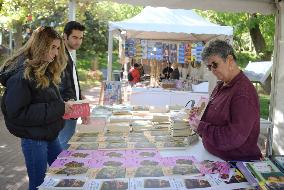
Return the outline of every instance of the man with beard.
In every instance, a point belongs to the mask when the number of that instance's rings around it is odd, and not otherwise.
[[[64,101],[73,100],[81,100],[86,98],[81,94],[81,91],[76,68],[76,63],[72,56],[72,51],[79,49],[82,43],[83,35],[85,28],[83,25],[78,22],[74,21],[70,21],[65,25],[64,30],[64,38],[63,36],[67,56],[68,58],[68,62],[66,67],[62,75],[61,79],[60,92],[62,97]],[[77,118],[73,118],[71,119],[66,119],[65,122],[64,128],[60,131],[59,138],[60,143],[63,149],[67,149],[69,147],[68,142],[75,132],[76,125],[77,121]],[[89,118],[86,117],[82,117],[82,123],[87,125]]]

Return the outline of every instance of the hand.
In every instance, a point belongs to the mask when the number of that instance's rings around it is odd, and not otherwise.
[[[81,95],[81,99],[83,100],[87,98],[83,95]]]
[[[81,117],[82,123],[82,124],[86,125],[90,123],[90,117],[88,116],[86,117]]]
[[[64,113],[66,114],[71,112],[72,110],[72,103],[71,105],[70,101],[66,102],[64,102],[65,104],[65,112]]]
[[[197,131],[200,121],[200,120],[196,118],[191,118],[193,119],[189,119],[189,124],[191,128],[193,131]]]

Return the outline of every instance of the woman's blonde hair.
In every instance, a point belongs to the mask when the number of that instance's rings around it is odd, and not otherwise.
[[[66,66],[66,62],[67,58],[65,52],[64,44],[62,39],[58,33],[51,27],[40,27],[35,30],[30,38],[26,44],[22,47],[11,57],[3,64],[2,68],[7,68],[10,70],[15,68],[20,57],[24,56],[26,59],[25,63],[24,78],[27,79],[36,81],[37,87],[41,88],[45,88],[49,86],[51,81],[57,86],[61,81],[60,77],[62,72]],[[46,56],[49,52],[51,47],[52,42],[57,39],[60,40],[60,45],[57,56],[55,56],[54,60],[51,62],[46,61]]]

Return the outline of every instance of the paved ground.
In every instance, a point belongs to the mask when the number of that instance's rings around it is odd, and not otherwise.
[[[20,143],[19,139],[10,134],[8,130],[6,129],[2,113],[0,113],[0,190],[28,190],[28,179],[24,161],[24,158],[20,147]],[[92,88],[84,93],[89,100],[94,104],[98,102],[99,88]]]

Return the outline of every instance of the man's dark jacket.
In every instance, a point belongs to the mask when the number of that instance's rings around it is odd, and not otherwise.
[[[75,87],[74,83],[73,72],[73,67],[75,66],[68,50],[66,49],[65,48],[68,59],[67,65],[65,69],[62,74],[61,78],[60,91],[62,97],[64,101],[67,101],[71,99],[76,100],[77,100]],[[81,99],[81,93],[79,81],[77,72],[76,67],[75,67],[77,78],[78,81],[76,81],[74,82],[78,82],[79,90],[79,99]]]
[[[24,65],[25,59],[21,58],[18,62],[18,66],[14,69],[8,71],[4,69],[0,72],[0,81],[2,85],[6,87],[1,103],[1,107],[4,117],[7,129],[14,135],[21,138],[25,138],[37,140],[43,140],[52,141],[57,137],[59,132],[64,127],[64,121],[62,117],[65,111],[65,106],[58,89],[52,82],[49,87],[43,89],[41,88],[37,88],[34,80],[30,80],[24,79],[23,72],[24,74]]]

